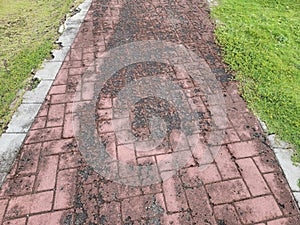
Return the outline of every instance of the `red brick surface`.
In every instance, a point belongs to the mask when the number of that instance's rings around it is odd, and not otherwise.
[[[220,55],[220,49],[214,42],[214,24],[210,21],[207,3],[200,0],[178,1],[148,0],[134,1],[112,0],[93,0],[87,15],[42,107],[31,128],[16,160],[0,191],[0,224],[48,225],[67,224],[127,224],[214,224],[218,225],[255,224],[273,225],[280,224],[300,224],[299,210],[293,198],[291,191],[271,149],[267,146],[257,121],[238,93],[237,83],[229,79]],[[131,82],[147,76],[155,76],[172,81],[182,88],[178,93],[186,93],[187,105],[192,109],[197,111],[196,123],[200,124],[200,131],[191,130],[199,142],[192,150],[193,140],[185,144],[179,143],[185,147],[175,153],[175,145],[180,139],[178,129],[174,128],[168,137],[153,150],[146,151],[142,142],[136,143],[125,129],[130,129],[135,136],[147,135],[150,131],[149,124],[145,127],[136,122],[134,116],[147,112],[146,107],[137,102],[131,112],[116,107],[116,95]],[[199,63],[194,57],[179,58],[180,48],[165,60],[171,63],[190,62],[184,66],[195,74],[202,76],[206,67],[211,69],[211,76],[215,76],[220,84],[226,105],[226,118],[218,118],[215,122],[220,123],[223,119],[227,121],[227,126],[220,127],[224,130],[224,139],[219,143],[213,143],[210,150],[204,151],[211,129],[211,106],[203,92],[206,88],[192,81],[190,76],[183,70],[183,66],[177,69],[171,65],[152,62],[147,64],[139,63],[122,69],[106,83],[99,93],[94,93],[93,84],[99,78],[91,72],[91,76],[83,76],[88,67],[95,64],[95,59],[105,63],[106,57],[103,53],[126,43],[147,40],[160,40],[181,44],[199,56],[201,69],[196,68]],[[95,94],[99,100],[90,113],[95,114],[95,127],[107,150],[115,177],[113,179],[100,175],[89,164],[84,156],[88,155],[97,162],[97,153],[86,150],[85,155],[81,151],[82,146],[73,126],[73,101],[88,100]],[[116,182],[117,178],[133,179],[129,170],[124,170],[117,160],[126,165],[152,166],[159,182],[146,186],[123,184]],[[177,111],[170,107],[159,115],[167,120],[171,118],[164,114]],[[158,107],[165,105],[159,100],[155,99],[154,105]],[[183,156],[187,156],[184,165],[177,166]],[[89,70],[100,72],[100,67],[90,67]],[[82,90],[84,95],[75,95],[76,90]],[[139,89],[131,92],[139,95]],[[130,126],[125,127],[126,122],[130,121]],[[83,84],[85,78],[89,83]]]

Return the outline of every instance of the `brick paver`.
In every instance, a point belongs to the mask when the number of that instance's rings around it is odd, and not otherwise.
[[[238,224],[300,224],[300,214],[289,187],[272,151],[265,143],[265,139],[256,119],[246,107],[245,103],[238,93],[237,84],[229,79],[231,75],[226,73],[226,66],[222,62],[219,48],[214,41],[214,25],[209,18],[209,10],[206,2],[201,0],[93,0],[91,7],[67,56],[13,166],[0,192],[0,224],[25,224],[29,225],[58,224],[205,224],[229,225]],[[227,126],[221,124],[223,118],[219,117],[213,122],[220,125],[219,129],[226,131],[223,143],[213,143],[210,154],[203,154],[206,146],[198,144],[195,149],[171,147],[180,139],[176,130],[178,121],[171,105],[157,98],[151,98],[136,103],[131,113],[125,112],[116,106],[116,96],[127,85],[144,77],[159,77],[170,80],[180,86],[179,92],[185,93],[187,97],[186,103],[197,112],[196,122],[200,124],[201,131],[194,135],[198,138],[207,142],[211,128],[211,108],[203,91],[206,87],[200,86],[187,75],[182,66],[176,69],[171,65],[184,63],[185,67],[195,75],[201,76],[202,70],[198,68],[193,57],[181,58],[174,51],[174,56],[167,59],[170,65],[157,62],[140,62],[121,69],[106,83],[100,93],[93,92],[94,76],[84,77],[85,71],[93,64],[95,59],[105,61],[104,53],[116,47],[136,41],[159,40],[181,44],[198,55],[209,67],[221,86],[226,104]],[[138,165],[151,166],[159,177],[169,179],[147,186],[139,186],[135,187],[115,182],[99,175],[86,161],[79,150],[79,144],[74,135],[72,115],[73,111],[73,101],[89,101],[96,94],[99,98],[94,110],[97,118],[95,122],[98,134],[102,139],[111,158],[111,168],[116,168],[119,177],[128,177],[128,171],[124,171],[116,161],[133,166]],[[128,135],[126,124],[130,120],[132,132],[141,138],[149,134],[149,121],[145,120],[152,112],[165,120],[170,132],[168,137],[154,150],[145,152],[145,145],[135,141],[134,136]],[[177,167],[176,155],[184,154],[190,156],[183,166]],[[75,96],[76,90],[83,90],[83,96]],[[119,128],[118,132],[114,132],[114,126]],[[193,140],[185,140],[191,145]],[[218,154],[212,154],[219,149]]]

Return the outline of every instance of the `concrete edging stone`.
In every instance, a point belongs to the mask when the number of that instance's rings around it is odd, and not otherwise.
[[[66,56],[79,30],[80,26],[84,19],[90,7],[92,0],[86,0],[81,4],[80,4],[76,10],[77,13],[71,17],[67,18],[63,25],[59,29],[60,36],[56,43],[61,43],[61,48],[52,51],[53,59],[44,61],[42,65],[42,69],[36,72],[34,78],[38,78],[41,81],[35,89],[26,92],[23,96],[22,102],[14,114],[5,133],[2,134],[0,138],[0,187],[8,174],[15,159],[36,116],[47,95]]]

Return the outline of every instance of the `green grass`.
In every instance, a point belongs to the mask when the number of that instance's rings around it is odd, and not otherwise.
[[[79,4],[73,0],[0,0],[0,44],[1,48],[0,53],[0,135],[9,121],[15,108],[21,100],[22,92],[19,92],[29,86],[32,74],[41,64],[44,59],[50,57],[51,50],[55,47],[54,43],[58,36],[57,31],[65,16],[73,6]]]
[[[221,0],[219,6],[213,8],[212,15],[214,18],[219,20],[216,31],[217,40],[222,48],[225,61],[236,74],[236,79],[240,81],[241,92],[251,108],[262,120],[266,122],[271,133],[277,133],[283,140],[293,144],[297,149],[293,158],[296,161],[300,162],[300,48],[300,38],[299,34],[300,28],[300,5],[298,0],[254,0],[250,1],[246,0]]]

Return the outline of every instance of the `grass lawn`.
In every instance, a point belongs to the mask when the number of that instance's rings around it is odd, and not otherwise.
[[[23,90],[31,84],[32,73],[40,66],[43,60],[50,57],[50,51],[56,47],[54,43],[58,36],[57,31],[65,16],[69,12],[72,7],[77,6],[79,2],[72,0],[0,0],[0,88],[0,136],[9,121],[14,111],[21,99],[22,94],[19,90]]]
[[[223,50],[224,58],[225,62],[229,65],[232,70],[236,71],[236,79],[240,81],[241,91],[249,106],[262,120],[266,122],[271,133],[277,133],[282,139],[295,145],[296,149],[294,160],[300,162],[300,12],[300,0],[221,0],[219,6],[213,8],[212,15],[215,19],[219,20],[216,31],[217,39]]]

